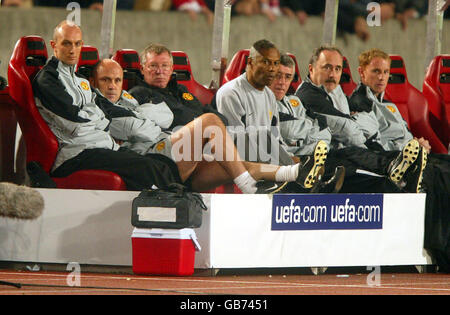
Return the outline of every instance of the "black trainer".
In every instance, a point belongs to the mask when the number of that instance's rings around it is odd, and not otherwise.
[[[341,189],[343,185],[345,178],[345,167],[343,166],[340,166],[336,167],[334,175],[327,181],[326,182],[318,181],[318,184],[314,186],[311,190],[312,193],[338,193]]]
[[[263,181],[258,181],[256,184],[257,189],[256,194],[273,194],[282,192],[284,187],[285,188],[288,184],[288,182],[283,182]]]
[[[322,140],[317,143],[313,155],[309,156],[300,157],[300,165],[298,175],[296,181],[298,184],[305,188],[313,188],[318,180],[318,176],[324,173],[324,167],[328,152],[328,145]]]
[[[407,171],[416,161],[418,157],[421,150],[420,144],[416,139],[412,139],[407,143],[403,149],[395,159],[391,163],[388,171],[388,175],[391,181],[398,186],[402,188],[402,183],[404,183],[403,178]]]

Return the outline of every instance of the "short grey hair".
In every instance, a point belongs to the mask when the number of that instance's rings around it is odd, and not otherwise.
[[[147,55],[151,53],[158,55],[165,53],[167,53],[170,57],[173,65],[173,57],[171,51],[165,46],[161,44],[157,43],[151,43],[143,50],[140,56],[140,62],[143,67],[146,63],[147,59]]]
[[[286,67],[295,68],[295,62],[288,54],[284,53],[282,53],[280,59],[280,64]]]

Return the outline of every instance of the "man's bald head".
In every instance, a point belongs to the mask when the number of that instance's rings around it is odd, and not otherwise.
[[[53,34],[53,41],[57,41],[58,37],[60,37],[64,31],[64,30],[69,29],[77,30],[82,33],[81,28],[76,24],[72,22],[67,20],[62,20],[55,28]]]
[[[54,52],[54,56],[64,63],[68,65],[74,65],[78,62],[81,51],[83,44],[82,36],[82,32],[79,26],[71,22],[64,20],[56,26],[54,31],[53,38],[50,42],[52,48]]]
[[[111,59],[103,59],[97,64],[92,73],[91,85],[99,90],[110,102],[115,103],[119,100],[122,92],[123,78],[123,70],[121,66],[115,61]]]
[[[123,73],[123,70],[120,64],[116,61],[112,59],[103,59],[99,61],[94,68],[92,74],[94,77],[97,76],[104,71],[108,69],[115,69]]]

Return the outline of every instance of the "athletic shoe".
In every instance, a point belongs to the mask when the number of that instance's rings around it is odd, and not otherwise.
[[[300,157],[300,166],[296,182],[303,187],[309,189],[313,187],[318,181],[318,176],[324,173],[324,167],[328,152],[328,145],[323,141],[319,141],[315,147],[314,152],[312,156],[308,156]]]
[[[389,167],[388,174],[391,181],[399,187],[402,187],[403,180],[404,176],[407,171],[414,163],[417,159],[421,150],[420,144],[416,139],[412,139],[407,143],[403,149],[399,154],[391,163]]]
[[[334,175],[327,181],[326,182],[318,181],[318,184],[314,186],[311,190],[312,193],[338,193],[341,189],[343,185],[345,177],[345,167],[341,166],[337,166],[339,167],[336,167]]]
[[[406,185],[403,189],[407,192],[414,193],[420,193],[422,190],[422,185],[423,173],[427,163],[427,153],[421,146],[418,157],[415,162],[406,176]]]
[[[288,184],[288,182],[282,182],[262,181],[258,181],[256,184],[257,189],[256,194],[273,194],[282,192],[284,187],[285,188]]]

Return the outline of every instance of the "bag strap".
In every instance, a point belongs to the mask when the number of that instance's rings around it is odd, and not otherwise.
[[[206,205],[204,204],[202,196],[198,193],[196,193],[188,191],[187,187],[181,184],[176,183],[172,183],[170,184],[169,184],[166,190],[162,189],[150,189],[142,191],[141,193],[145,193],[151,195],[155,195],[161,192],[168,191],[174,193],[176,193],[177,197],[183,198],[184,197],[192,200],[198,203],[202,209],[206,211],[207,209]]]
[[[206,211],[207,209],[206,205],[204,204],[203,199],[201,195],[197,193],[191,193],[187,195],[189,199],[189,196],[193,196],[190,198],[192,199],[198,203],[202,209]]]
[[[176,194],[180,197],[182,197],[185,192],[187,191],[187,187],[181,184],[177,183],[171,183],[170,185],[169,183],[167,190],[171,192],[178,193]]]

